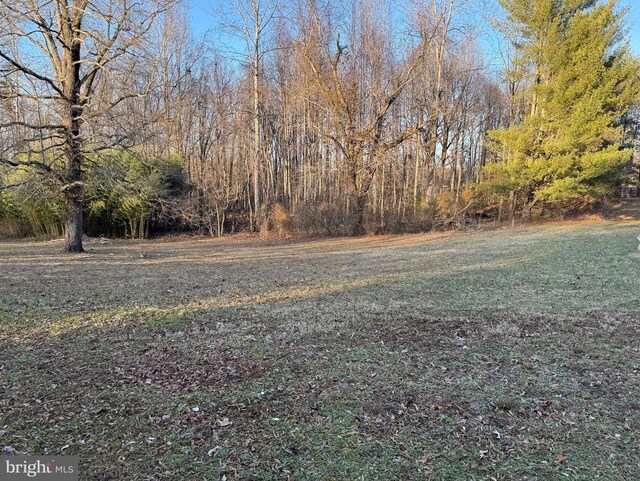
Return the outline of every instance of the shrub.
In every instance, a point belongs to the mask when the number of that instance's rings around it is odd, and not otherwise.
[[[272,204],[266,204],[261,207],[258,218],[258,223],[260,235],[263,237],[285,238],[291,235],[291,216],[281,203],[274,203]]]
[[[64,223],[64,203],[57,184],[52,180],[29,170],[8,170],[0,173],[0,185],[10,185],[15,186],[0,191],[0,237],[27,237],[50,238],[62,235]]]
[[[115,152],[97,159],[87,174],[88,195],[86,229],[91,235],[123,235],[134,238],[144,238],[148,237],[152,222],[161,220],[163,213],[167,211],[167,205],[178,200],[186,193],[187,187],[186,176],[179,162],[173,159],[168,160],[158,159],[151,161],[127,152]]]

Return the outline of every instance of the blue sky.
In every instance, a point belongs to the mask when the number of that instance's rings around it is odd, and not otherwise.
[[[200,33],[208,30],[213,31],[217,30],[215,16],[210,13],[216,8],[224,9],[225,5],[228,5],[228,1],[222,0],[191,0],[192,6],[190,10],[192,26],[196,32]],[[620,6],[629,9],[628,16],[630,40],[632,49],[635,54],[640,56],[640,0],[619,0]],[[478,21],[483,23],[483,19],[479,18]],[[485,52],[490,56],[492,52]]]
[[[640,55],[640,0],[622,0],[621,4],[629,8],[629,13],[628,17],[630,22],[631,45],[636,55]]]

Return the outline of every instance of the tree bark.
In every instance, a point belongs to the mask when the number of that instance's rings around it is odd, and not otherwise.
[[[65,151],[67,167],[66,172],[66,184],[63,189],[63,193],[67,210],[66,215],[64,252],[73,253],[79,253],[84,252],[82,241],[83,231],[83,209],[81,175],[81,163],[82,155],[79,143],[79,115],[76,108],[72,107],[71,114],[72,118],[70,131],[66,140],[67,144]]]
[[[366,232],[364,228],[364,213],[366,205],[367,197],[367,193],[363,194],[358,194],[356,198],[356,217],[354,225],[352,231],[352,236],[363,236]]]
[[[70,253],[79,253],[84,252],[82,243],[83,227],[83,209],[82,202],[77,198],[69,196],[67,198],[67,217],[65,227],[65,238],[64,251]]]
[[[66,184],[63,188],[67,209],[64,252],[77,253],[84,251],[82,243],[83,225],[83,204],[82,200],[83,188],[81,181],[82,173],[82,157],[80,132],[82,123],[83,105],[80,97],[81,85],[80,71],[82,42],[77,33],[81,26],[82,18],[81,13],[75,13],[71,20],[63,29],[66,39],[70,44],[69,48],[64,51],[64,64],[67,66],[63,83],[64,99],[68,105],[67,116],[67,130],[65,135],[66,179]]]

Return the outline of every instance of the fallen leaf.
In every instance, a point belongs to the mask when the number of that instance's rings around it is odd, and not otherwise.
[[[228,419],[230,418],[226,418],[226,417],[222,419],[217,421],[217,424],[221,427],[225,427],[229,426],[233,424],[233,422]]]

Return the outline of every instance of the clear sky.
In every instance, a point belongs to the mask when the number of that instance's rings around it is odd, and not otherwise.
[[[211,14],[214,10],[223,9],[229,4],[228,0],[189,0],[192,6],[190,10],[192,26],[196,32],[201,33],[205,31],[216,31],[216,18]],[[640,56],[640,0],[619,0],[620,6],[628,9],[628,25],[632,49],[635,54]],[[482,22],[483,18],[478,20]],[[497,6],[497,0],[495,2]]]
[[[640,55],[640,0],[621,0],[621,4],[629,8],[629,12],[628,16],[630,24],[629,26],[631,37],[631,45],[636,55]]]

